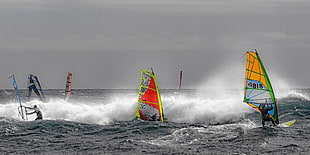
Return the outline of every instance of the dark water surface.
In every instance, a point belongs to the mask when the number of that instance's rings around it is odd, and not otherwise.
[[[260,115],[242,102],[242,91],[231,90],[216,92],[212,92],[204,90],[185,90],[181,92],[174,90],[162,90],[163,107],[167,122],[151,122],[134,120],[137,95],[137,90],[113,90],[83,89],[74,91],[69,102],[63,101],[64,92],[60,90],[49,90],[45,91],[48,102],[42,103],[36,100],[23,103],[29,106],[36,104],[43,113],[44,121],[32,121],[35,116],[29,116],[29,121],[21,121],[18,116],[17,109],[19,104],[15,99],[14,90],[0,90],[0,98],[0,152],[4,154],[182,154],[259,154],[310,154],[310,101],[308,97],[310,93],[309,89],[288,91],[280,94],[278,98],[278,107],[280,118],[280,123],[294,119],[298,120],[292,127],[270,127],[263,129],[260,122]],[[22,97],[26,92],[21,91]],[[21,99],[26,102],[25,97]],[[220,98],[224,94],[225,98]]]

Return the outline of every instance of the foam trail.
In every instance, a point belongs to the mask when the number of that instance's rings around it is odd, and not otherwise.
[[[229,124],[215,125],[210,125],[203,127],[195,127],[191,126],[175,130],[174,132],[169,135],[166,135],[162,137],[157,138],[153,140],[142,140],[142,142],[154,145],[161,146],[166,146],[175,147],[194,144],[198,144],[203,143],[203,144],[212,142],[217,143],[221,141],[230,141],[238,137],[242,134],[247,132],[249,130],[257,127],[254,123],[249,120],[244,119],[246,120],[243,121],[238,123]]]

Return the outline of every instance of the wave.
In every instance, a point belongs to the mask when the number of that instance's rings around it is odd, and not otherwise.
[[[33,105],[37,105],[43,113],[43,118],[46,120],[62,120],[80,122],[84,123],[99,124],[108,124],[116,120],[120,121],[127,120],[132,120],[135,115],[135,108],[134,101],[132,101],[128,98],[124,100],[124,98],[113,98],[113,100],[98,102],[74,100],[67,102],[62,99],[56,98],[51,98],[48,103],[44,103],[37,100],[34,100],[30,102],[24,103],[24,105],[32,107]],[[0,116],[3,116],[20,120],[17,109],[19,103],[15,102],[11,102],[4,104],[0,104]],[[35,115],[28,115],[28,120],[34,120],[36,116]]]
[[[242,102],[243,95],[241,90],[223,90],[211,89],[209,90],[188,90],[175,93],[175,90],[163,90],[162,93],[163,109],[165,117],[167,118],[169,122],[184,123],[193,123],[220,124],[227,123],[242,119],[247,115],[256,112],[246,104]],[[74,97],[68,102],[64,101],[63,98],[52,97],[45,103],[35,100],[23,104],[29,106],[37,105],[42,110],[44,120],[61,120],[78,122],[83,123],[107,125],[119,121],[130,121],[134,119],[135,115],[137,99],[137,95],[135,91],[119,90],[114,92],[106,91],[93,94],[92,91],[86,93],[81,91],[84,95],[81,97]],[[294,110],[302,110],[307,102],[310,101],[307,94],[296,91],[291,91],[288,93],[282,93],[282,97],[279,98],[279,109],[280,115],[287,115],[287,113],[294,113]],[[19,104],[17,101],[1,101],[0,108],[0,116],[20,120],[18,114],[17,108]],[[36,116],[34,115],[29,115],[29,120],[34,120]]]
[[[286,90],[284,94],[282,90],[282,95],[280,96],[279,100],[285,102],[289,102],[304,101],[310,101],[310,97],[308,95],[296,90],[287,90],[287,92]]]

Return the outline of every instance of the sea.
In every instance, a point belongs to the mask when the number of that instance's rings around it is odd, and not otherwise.
[[[27,121],[22,120],[18,113],[18,103],[14,89],[1,89],[0,94],[0,154],[113,154],[117,155],[122,154],[130,155],[159,154],[282,154],[310,154],[310,89],[277,90],[277,100],[280,123],[296,119],[296,123],[290,127],[272,126],[269,121],[266,128],[262,128],[260,114],[243,102],[243,90],[235,89],[224,90],[190,89],[179,90],[173,89],[166,89],[160,90],[163,104],[163,112],[167,120],[163,122],[135,120],[135,116],[138,94],[136,89],[74,89],[68,101],[64,101],[64,89],[51,89],[43,90],[47,101],[41,102],[35,96],[29,102],[26,96],[26,90],[21,90],[21,98],[23,106],[38,106],[43,113],[43,120],[34,121],[36,115],[29,115]]]

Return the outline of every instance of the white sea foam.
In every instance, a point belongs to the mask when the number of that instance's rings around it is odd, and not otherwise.
[[[107,101],[98,102],[94,103],[91,101],[73,101],[67,102],[62,99],[54,98],[50,99],[46,104],[39,101],[35,100],[29,102],[23,104],[30,107],[37,105],[43,113],[43,118],[46,120],[63,120],[80,122],[84,123],[101,124],[107,124],[112,122],[116,120],[121,121],[132,120],[135,116],[135,105],[133,99],[124,97],[122,98],[114,98]],[[19,119],[17,107],[18,107],[19,103],[13,103],[0,104],[0,116],[10,117],[14,118]],[[35,114],[31,115],[27,115],[29,120],[33,120],[36,118]],[[28,110],[29,113],[33,110]]]
[[[204,82],[199,85],[199,89],[193,94],[184,94],[177,96],[163,96],[163,102],[164,110],[166,115],[170,121],[181,122],[199,122],[216,123],[220,123],[233,120],[238,119],[242,117],[249,112],[253,112],[251,108],[244,103],[243,102],[243,77],[244,75],[243,70],[234,68],[235,66],[227,67],[218,70],[220,71],[207,77]]]
[[[163,97],[164,107],[165,116],[167,117],[169,121],[176,122],[188,122],[186,123],[195,122],[216,123],[220,123],[228,121],[232,121],[232,120],[241,118],[245,114],[250,112],[251,110],[246,104],[242,103],[242,96],[236,95],[232,95],[231,93],[222,91],[217,97],[214,92],[210,98],[210,91],[204,91],[205,93],[200,92],[193,96],[188,96],[184,95],[176,96]]]
[[[169,135],[168,135],[151,140],[144,140],[141,142],[148,143],[153,145],[164,146],[177,147],[181,145],[189,145],[195,143],[203,143],[212,141],[215,142],[221,140],[230,140],[236,138],[242,134],[242,133],[246,133],[248,130],[258,127],[253,122],[247,119],[246,119],[242,121],[241,122],[229,124],[215,125],[208,125],[204,127],[187,127],[179,129],[176,130]],[[240,130],[235,130],[238,129]]]

